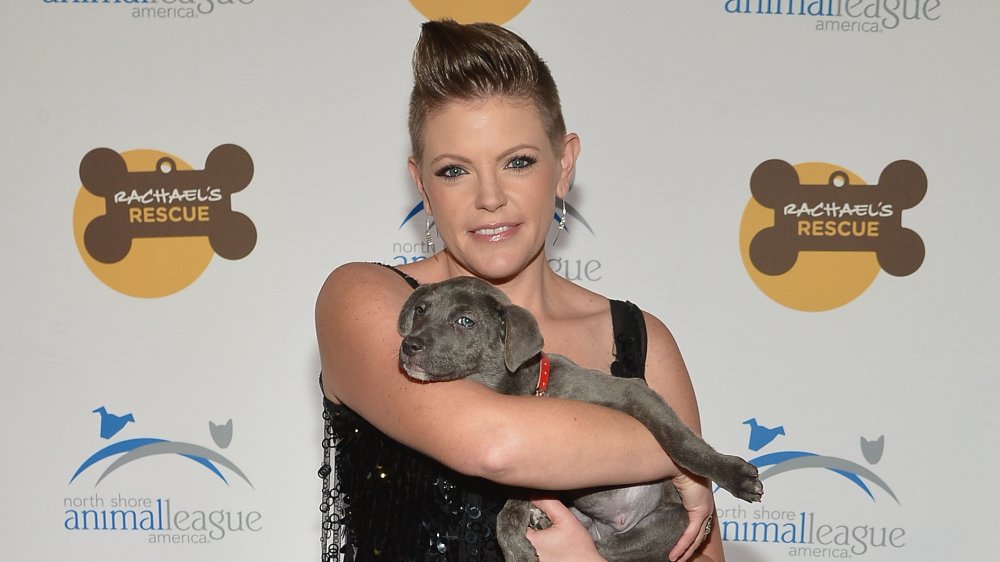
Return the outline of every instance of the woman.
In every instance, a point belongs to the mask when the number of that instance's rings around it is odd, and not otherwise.
[[[547,67],[524,41],[505,29],[489,24],[462,25],[446,21],[425,23],[415,51],[409,126],[413,153],[407,166],[445,248],[431,257],[394,270],[375,264],[344,264],[330,275],[317,300],[317,323],[328,424],[327,446],[334,445],[333,482],[320,508],[330,514],[324,528],[335,544],[343,533],[345,559],[432,560],[501,560],[494,537],[495,516],[512,487],[542,490],[562,490],[672,478],[690,512],[691,523],[669,558],[723,561],[719,532],[707,532],[714,506],[708,486],[681,473],[644,428],[632,418],[603,407],[563,400],[502,396],[468,380],[424,385],[405,377],[399,369],[396,318],[413,286],[465,275],[488,280],[537,317],[549,352],[566,355],[581,365],[622,376],[643,376],[697,432],[698,414],[691,383],[672,336],[660,321],[627,303],[612,302],[557,275],[549,268],[544,247],[556,199],[567,195],[580,147],[579,137],[565,132],[557,90]],[[589,535],[560,501],[538,500],[555,524],[550,530],[526,532],[542,560],[600,560]],[[334,558],[338,544],[325,546],[324,559]],[[330,477],[330,460],[320,472]]]

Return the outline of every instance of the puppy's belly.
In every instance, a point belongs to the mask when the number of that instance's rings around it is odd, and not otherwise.
[[[583,525],[588,529],[595,540],[613,534],[621,533],[630,530],[659,506],[663,498],[663,483],[610,488],[580,496],[573,501],[574,512]]]

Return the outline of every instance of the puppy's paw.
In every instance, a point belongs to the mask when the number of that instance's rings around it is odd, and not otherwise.
[[[496,529],[498,542],[504,554],[505,562],[538,562],[538,557],[536,551],[526,536],[526,529],[531,525],[534,518],[533,512],[537,511],[528,500],[510,499],[498,515]]]
[[[552,526],[552,522],[545,512],[536,507],[532,506],[529,515],[529,527],[530,527],[536,530],[541,530],[546,529]]]
[[[758,470],[755,466],[736,456],[726,456],[727,469],[712,479],[721,487],[727,490],[734,496],[749,502],[760,502],[763,494],[763,486],[758,476]]]

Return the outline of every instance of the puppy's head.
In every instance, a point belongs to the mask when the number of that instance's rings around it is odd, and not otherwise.
[[[418,287],[403,306],[398,322],[398,330],[403,339],[400,350],[400,362],[409,376],[422,381],[442,381],[463,378],[473,374],[480,374],[495,380],[513,371],[542,351],[543,341],[536,321],[528,310],[511,304],[504,293],[487,282],[473,277],[460,277]]]

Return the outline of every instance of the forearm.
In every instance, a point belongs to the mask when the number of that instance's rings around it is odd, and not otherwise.
[[[678,474],[678,469],[645,427],[628,415],[597,405],[553,398],[505,397],[511,402],[500,411],[494,447],[483,464],[481,476],[501,483],[538,489],[572,489],[603,485],[631,484],[668,478]]]
[[[337,393],[346,404],[392,438],[431,457],[457,471],[513,486],[557,490],[652,481],[677,475],[678,470],[644,426],[623,413],[592,404],[551,398],[504,396],[472,381],[423,384],[408,380],[401,375],[387,375],[390,382],[369,393],[343,384],[344,391]],[[326,373],[323,383],[334,383],[335,373]]]

